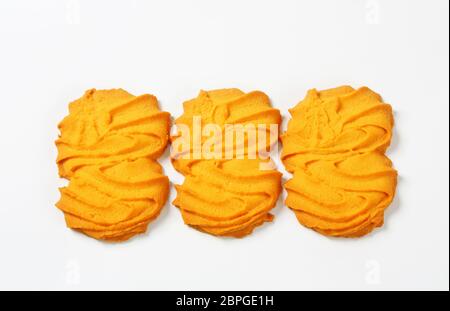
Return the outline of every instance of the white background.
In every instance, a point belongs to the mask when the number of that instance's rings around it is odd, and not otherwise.
[[[354,289],[358,290],[449,289],[449,81],[448,0],[414,1],[410,0],[270,1],[257,0],[197,1],[75,1],[48,0],[42,1],[5,0],[0,2],[0,139],[0,289],[49,289],[247,290]],[[58,188],[67,182],[58,178],[54,141],[58,135],[57,124],[67,113],[67,105],[89,88],[123,88],[134,94],[153,93],[159,98],[161,107],[176,117],[182,113],[182,102],[196,96],[200,88],[207,89],[237,87],[245,91],[258,89],[267,93],[287,121],[288,109],[302,99],[309,88],[329,88],[345,84],[357,87],[365,85],[380,93],[394,108],[396,124],[394,141],[388,153],[399,172],[398,196],[387,212],[385,226],[362,239],[328,239],[299,225],[292,212],[282,204],[285,194],[274,211],[275,221],[260,228],[244,239],[223,239],[200,233],[184,225],[179,212],[171,203],[176,194],[172,185],[170,198],[161,215],[150,227],[148,233],[121,244],[106,244],[67,229],[61,212],[53,206],[59,198]],[[161,161],[172,183],[180,183],[183,177],[175,172],[165,154]],[[279,163],[285,179],[290,177]]]

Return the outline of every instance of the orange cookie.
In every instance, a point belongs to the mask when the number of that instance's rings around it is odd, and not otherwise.
[[[325,235],[345,237],[359,237],[371,232],[374,228],[382,226],[384,218],[384,211],[393,200],[396,188],[397,172],[393,169],[391,161],[384,154],[391,142],[393,122],[393,118],[391,106],[382,102],[381,97],[366,87],[356,90],[348,86],[344,86],[324,91],[310,90],[305,99],[290,111],[292,118],[289,122],[287,131],[282,137],[283,147],[282,160],[289,172],[293,173],[293,178],[285,184],[288,194],[286,203],[295,213],[300,223]]]
[[[167,144],[170,124],[170,115],[159,110],[156,97],[150,95],[134,96],[121,89],[97,91],[93,89],[86,92],[84,96],[69,105],[69,114],[59,125],[61,134],[56,143],[58,150],[57,164],[61,176],[70,180],[69,186],[61,188],[61,200],[55,205],[64,212],[67,225],[97,239],[119,241],[126,240],[139,233],[145,232],[148,224],[158,216],[167,199],[169,188],[168,178],[163,175],[161,166],[155,161],[163,152]]]
[[[201,91],[198,97],[184,103],[184,113],[176,122],[178,133],[173,138],[172,162],[175,168],[185,176],[184,184],[176,186],[177,196],[173,203],[179,208],[185,223],[201,231],[219,236],[242,237],[249,234],[258,226],[267,221],[272,221],[273,217],[269,212],[275,205],[281,190],[281,174],[271,167],[269,158],[261,157],[259,151],[268,149],[271,143],[270,136],[270,125],[277,130],[281,119],[279,111],[271,107],[269,98],[262,92],[245,93],[237,89],[224,89],[211,91]],[[226,141],[227,135],[233,131],[233,126],[240,127],[255,128],[255,134],[261,141],[257,145],[250,130],[241,132],[243,140],[238,140],[235,131],[231,144]],[[181,127],[186,128],[191,138],[187,147],[181,150],[176,150],[176,141],[182,134]],[[195,123],[196,117],[203,130],[203,135],[197,137],[200,144],[196,147],[195,141],[196,137]],[[218,148],[212,148],[212,153],[207,153],[208,142],[222,142]],[[211,127],[207,130],[211,135],[204,135],[208,125],[217,130],[211,134]],[[250,151],[257,151],[256,155]]]

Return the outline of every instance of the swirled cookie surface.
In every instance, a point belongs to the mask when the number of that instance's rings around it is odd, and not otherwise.
[[[185,223],[201,231],[219,236],[243,237],[251,233],[255,227],[273,219],[273,215],[269,213],[275,205],[281,189],[281,174],[272,168],[268,169],[264,166],[270,159],[249,156],[248,144],[248,137],[244,135],[246,144],[237,148],[236,144],[227,147],[224,145],[218,152],[215,158],[207,159],[203,157],[195,159],[193,144],[187,149],[188,158],[180,158],[172,154],[172,162],[177,171],[181,172],[185,177],[183,184],[176,186],[177,196],[174,203],[180,210]],[[193,117],[200,117],[202,126],[209,124],[216,124],[220,130],[220,138],[226,137],[227,125],[240,124],[264,125],[264,128],[258,128],[258,131],[270,131],[269,124],[279,125],[281,118],[278,110],[272,108],[268,96],[261,92],[245,93],[237,89],[224,89],[211,91],[201,91],[198,97],[184,103],[184,114],[176,120],[177,127],[186,126],[193,135]],[[270,143],[270,139],[266,139],[257,149],[267,148]],[[227,150],[231,150],[232,157],[228,158],[225,154]],[[202,144],[208,138],[202,137]],[[237,158],[238,153],[242,156]]]
[[[59,124],[60,136],[56,142],[58,153],[57,161],[60,175],[64,177],[71,177],[76,170],[83,166],[119,162],[125,160],[131,160],[145,157],[156,159],[162,154],[167,144],[170,121],[169,113],[159,110],[156,97],[149,95],[134,96],[122,89],[106,90],[97,90],[93,89],[88,91],[79,99],[69,104],[69,115]]]
[[[116,241],[126,240],[135,235],[146,231],[148,224],[158,216],[167,199],[169,188],[168,178],[163,175],[161,166],[156,162],[157,157],[162,154],[167,143],[170,123],[169,114],[159,110],[156,98],[151,95],[134,96],[121,89],[113,90],[89,90],[79,99],[69,105],[69,114],[59,125],[61,133],[56,143],[58,150],[57,164],[61,176],[70,180],[69,185],[60,189],[62,199],[55,205],[64,212],[67,226],[98,239]]]
[[[135,160],[118,162],[114,164],[103,164],[88,166],[76,171],[72,177],[68,187],[60,189],[61,193],[61,198],[57,205],[64,212],[67,225],[71,228],[79,230],[97,239],[114,240],[124,240],[136,234],[145,232],[148,223],[157,217],[168,196],[169,181],[167,177],[163,175],[161,167],[158,163],[147,158],[142,158]]]
[[[295,213],[300,223],[325,235],[347,237],[357,237],[367,234],[377,227],[382,226],[384,219],[384,211],[392,201],[395,193],[397,174],[388,158],[384,154],[391,141],[393,122],[392,110],[390,105],[383,103],[379,95],[365,87],[356,90],[347,86],[323,91],[309,90],[305,99],[290,111],[293,118],[289,121],[287,132],[282,137],[283,147],[282,160],[287,169],[294,177],[285,184],[288,194],[286,203]]]

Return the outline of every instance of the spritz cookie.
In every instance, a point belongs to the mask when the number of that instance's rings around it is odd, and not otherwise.
[[[293,174],[293,178],[285,184],[288,194],[285,204],[294,211],[300,223],[325,235],[344,237],[357,237],[362,236],[383,225],[385,210],[393,200],[396,187],[397,173],[391,162],[384,154],[391,142],[393,122],[393,116],[391,106],[383,102],[378,94],[365,87],[356,90],[348,86],[344,86],[324,91],[310,90],[302,101],[290,111],[292,118],[289,122],[287,131],[282,137],[283,147],[282,160],[287,170]]]
[[[149,223],[158,216],[167,199],[169,190],[169,181],[156,161],[163,152],[167,144],[169,136],[170,118],[169,113],[159,111],[156,97],[150,95],[134,96],[121,89],[107,90],[92,90],[87,91],[84,96],[69,105],[69,115],[58,125],[61,133],[56,143],[58,150],[57,162],[60,176],[70,180],[69,185],[60,189],[62,199],[55,205],[64,212],[67,226],[97,239],[116,241],[126,240],[137,234],[145,232]]]
[[[275,205],[281,190],[281,174],[275,170],[269,158],[263,155],[274,142],[270,139],[277,130],[281,120],[279,111],[271,107],[268,95],[258,91],[245,93],[237,89],[223,89],[211,91],[201,91],[197,98],[185,102],[183,115],[175,121],[178,132],[172,139],[172,162],[177,171],[186,176],[183,184],[176,186],[177,196],[173,203],[180,209],[184,222],[190,226],[204,232],[218,236],[242,237],[251,233],[256,227],[273,220],[273,216],[270,212]],[[181,135],[190,136],[185,148],[176,149]],[[203,128],[199,135],[196,127]],[[237,128],[245,129],[240,133]]]

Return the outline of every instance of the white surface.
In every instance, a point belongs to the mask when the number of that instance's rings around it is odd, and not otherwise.
[[[262,290],[349,289],[365,290],[400,289],[449,289],[449,80],[448,1],[376,0],[283,1],[241,0],[213,1],[72,1],[51,0],[41,1],[0,1],[1,160],[0,165],[0,289],[37,289]],[[394,107],[396,122],[394,142],[388,153],[399,172],[398,195],[387,213],[385,226],[369,236],[357,240],[329,239],[299,225],[292,212],[280,203],[274,211],[275,223],[265,225],[245,239],[237,240],[216,238],[196,231],[184,225],[178,210],[170,204],[176,193],[172,186],[170,200],[147,234],[122,244],[105,244],[67,229],[61,212],[53,206],[59,197],[58,187],[66,183],[57,176],[55,140],[58,134],[57,124],[67,113],[67,105],[89,88],[123,88],[135,94],[152,93],[159,98],[161,107],[176,117],[182,113],[182,102],[197,95],[199,89],[238,87],[246,91],[260,89],[270,96],[275,107],[288,117],[287,109],[302,99],[309,88],[328,88],[344,84],[365,85],[380,93]],[[173,184],[182,182],[165,155],[161,162]]]

